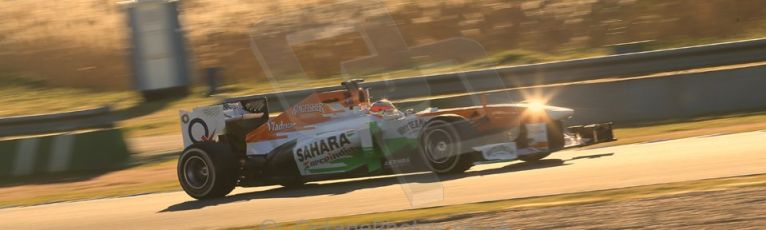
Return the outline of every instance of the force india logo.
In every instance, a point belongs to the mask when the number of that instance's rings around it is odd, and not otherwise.
[[[354,133],[345,132],[340,134],[316,140],[306,145],[295,149],[296,159],[304,168],[312,167],[332,161],[349,154],[352,150],[352,143],[349,138]]]
[[[316,104],[303,104],[293,107],[291,114],[294,115],[301,113],[308,113],[315,112],[324,113],[324,104],[322,103],[318,103]]]

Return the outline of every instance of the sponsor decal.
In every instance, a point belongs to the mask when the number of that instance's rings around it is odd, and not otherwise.
[[[214,106],[195,108],[192,112],[183,111],[179,111],[181,123],[180,129],[183,137],[183,142],[185,147],[195,143],[215,140],[225,129],[225,120],[226,115],[223,110],[224,105],[216,105]]]
[[[505,143],[501,144],[496,144],[478,147],[475,147],[474,149],[482,152],[484,159],[489,160],[512,160],[518,158],[518,151],[514,143]]]
[[[265,100],[251,100],[253,101],[249,101],[243,102],[245,110],[250,112],[257,113],[263,112],[264,109],[265,111]]]
[[[243,109],[243,107],[238,103],[225,103],[221,105],[223,105],[223,109],[226,110],[236,110]]]
[[[199,118],[195,118],[190,121],[187,130],[188,135],[191,141],[194,143],[204,142],[213,140],[213,137],[216,132],[214,130],[211,135],[209,128],[208,127],[208,126],[204,120]],[[200,139],[196,139],[193,133],[193,128],[197,125],[202,126],[204,134],[203,135]]]
[[[544,148],[548,148],[547,128],[544,123],[536,123],[532,124],[526,124],[527,136],[529,140],[529,146],[534,147]]]
[[[344,132],[339,134],[317,139],[302,146],[297,147],[295,150],[296,160],[304,169],[316,166],[330,162],[350,154],[354,152],[352,142],[350,138],[352,138],[353,132]]]
[[[291,114],[294,115],[304,113],[313,113],[315,112],[324,113],[324,104],[322,103],[317,103],[313,104],[305,104],[297,105],[292,108]]]
[[[288,129],[294,128],[296,124],[291,122],[287,122],[279,121],[275,122],[269,121],[268,124],[269,131],[270,131],[274,132],[283,130]]]
[[[208,106],[210,107],[197,108],[194,110],[198,110],[207,117],[217,117],[218,115],[222,115],[223,111],[223,106]]]
[[[338,102],[333,102],[335,103],[331,103],[327,104],[332,110],[336,111],[343,110],[345,107]]]
[[[406,123],[405,125],[398,128],[397,131],[400,135],[403,135],[407,133],[411,132],[415,130],[419,130],[423,125],[424,121],[423,121],[419,119],[415,119]]]
[[[403,158],[399,159],[393,159],[385,161],[384,166],[392,168],[407,166],[408,166],[412,163],[411,162],[410,158]]]
[[[498,145],[493,147],[488,150],[491,154],[510,154],[515,151],[513,150],[515,149],[510,148],[512,147],[508,145]]]

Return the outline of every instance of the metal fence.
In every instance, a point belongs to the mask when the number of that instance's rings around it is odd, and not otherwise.
[[[99,108],[59,113],[10,117],[0,118],[0,137],[9,136],[44,134],[58,132],[64,132],[95,128],[112,128],[115,120],[108,105]]]

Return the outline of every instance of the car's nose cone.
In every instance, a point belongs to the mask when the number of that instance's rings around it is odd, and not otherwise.
[[[545,106],[545,110],[549,117],[554,120],[565,119],[570,117],[574,114],[574,110],[572,109],[560,107],[550,106]]]

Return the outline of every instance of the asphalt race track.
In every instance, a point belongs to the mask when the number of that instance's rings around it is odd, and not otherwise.
[[[699,137],[660,142],[637,144],[587,150],[571,150],[554,154],[545,161],[534,164],[516,162],[476,166],[465,175],[442,178],[442,182],[434,182],[433,174],[423,174],[406,177],[383,177],[344,181],[325,182],[298,189],[289,190],[278,187],[239,189],[225,199],[204,202],[194,201],[182,192],[163,193],[120,198],[53,204],[28,207],[0,209],[0,229],[88,229],[92,228],[177,229],[231,227],[367,213],[464,203],[595,190],[711,178],[766,173],[766,131],[737,134]]]

